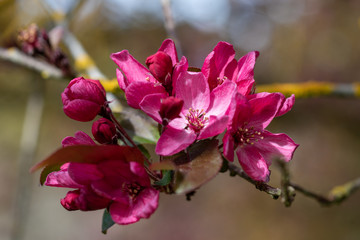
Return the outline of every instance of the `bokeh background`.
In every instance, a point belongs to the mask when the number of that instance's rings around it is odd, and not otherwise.
[[[90,124],[76,122],[63,115],[60,94],[68,83],[62,80],[52,79],[42,80],[40,75],[17,65],[0,60],[0,239],[10,239],[15,211],[15,200],[19,178],[29,178],[31,197],[25,200],[29,205],[29,214],[25,217],[24,240],[60,239],[199,239],[294,239],[332,239],[355,240],[360,239],[360,191],[339,206],[323,207],[313,200],[298,194],[291,208],[285,208],[279,200],[272,200],[270,196],[257,190],[241,178],[221,174],[201,188],[189,203],[184,196],[173,196],[161,195],[159,208],[151,218],[129,226],[113,226],[105,236],[100,231],[102,211],[90,212],[69,212],[63,209],[59,202],[67,190],[39,186],[38,180],[39,174],[19,173],[19,149],[27,101],[35,80],[44,81],[45,91],[45,104],[36,156],[33,164],[41,160],[60,147],[61,140],[79,130],[90,133]],[[238,58],[251,50],[259,50],[261,54],[256,64],[255,77],[257,84],[315,81],[325,81],[339,83],[348,83],[360,81],[360,1],[352,0],[172,0],[172,7],[177,33],[182,51],[193,67],[201,67],[204,59],[218,41],[227,41],[234,45]],[[0,45],[4,47],[10,43],[18,30],[34,22],[43,28],[50,30],[54,25],[43,4],[64,12],[72,10],[69,28],[75,34],[103,72],[110,78],[114,78],[116,65],[108,58],[111,53],[126,49],[141,62],[156,51],[166,36],[160,0],[92,0],[84,1],[0,0]],[[360,177],[360,99],[321,98],[298,99],[292,111],[273,121],[269,128],[273,132],[285,132],[300,144],[290,165],[293,181],[313,191],[325,194],[335,185]],[[270,184],[279,186],[279,171],[272,165],[272,178]]]

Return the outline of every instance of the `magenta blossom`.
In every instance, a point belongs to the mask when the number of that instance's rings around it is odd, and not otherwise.
[[[259,54],[257,51],[253,51],[240,58],[238,62],[235,58],[235,53],[234,49],[232,45],[226,42],[219,42],[214,49],[206,58],[203,65],[201,70],[204,74],[208,81],[210,89],[211,90],[222,84],[224,81],[231,80],[237,84],[238,92],[244,95],[249,95],[253,87],[254,81],[254,67],[256,59]]]
[[[265,129],[274,117],[282,115],[290,110],[294,102],[294,96],[287,99],[280,93],[262,93],[255,94],[248,100],[243,96],[239,94],[236,97],[236,108],[233,117],[223,138],[224,150],[224,155],[229,161],[233,161],[234,157],[234,151],[235,149],[240,164],[245,172],[254,180],[268,182],[270,173],[269,167],[273,158],[279,158],[287,162],[291,160],[294,152],[298,145],[291,138],[284,134],[273,134]]]
[[[158,206],[159,192],[151,187],[149,176],[141,163],[133,161],[128,161],[124,158],[117,155],[113,154],[112,158],[94,159],[100,156],[88,157],[86,162],[69,162],[62,165],[60,170],[49,174],[46,179],[45,185],[57,187],[74,188],[75,190],[69,191],[65,197],[61,200],[61,204],[68,210],[78,210],[87,211],[108,208],[110,214],[113,221],[122,225],[134,223],[138,221],[142,218],[149,218]]]
[[[211,93],[204,75],[200,72],[183,72],[178,78],[175,91],[175,97],[182,100],[184,102],[178,118],[173,119],[164,128],[164,130],[159,139],[155,150],[158,155],[172,155],[183,150],[192,144],[196,140],[206,139],[217,135],[223,132],[228,124],[229,118],[227,114],[236,89],[236,85],[229,81],[216,88]],[[162,123],[162,118],[159,111],[161,107],[161,101],[166,97],[161,94],[153,94],[145,97],[143,101],[140,103],[141,109],[159,123]]]
[[[82,77],[71,80],[69,84],[61,95],[63,104],[63,109],[66,115],[71,118],[75,120],[84,122],[93,120],[103,109],[107,104],[106,97],[106,91],[98,80],[85,79]]]
[[[150,71],[131,56],[127,50],[122,51],[111,55],[112,60],[118,65],[119,69],[117,69],[117,79],[120,87],[125,93],[129,106],[139,109],[139,105],[145,96],[156,93],[160,93],[168,95],[172,95],[174,89],[176,84],[176,80],[181,72],[187,70],[188,66],[186,58],[184,56],[179,63],[174,42],[170,39],[166,39],[162,44],[157,53],[149,57],[146,62],[150,69]]]

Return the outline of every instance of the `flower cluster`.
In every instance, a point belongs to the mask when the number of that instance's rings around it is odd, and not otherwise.
[[[273,118],[284,114],[290,110],[294,103],[294,95],[286,99],[281,93],[253,93],[254,85],[254,67],[258,52],[250,52],[238,60],[235,59],[235,51],[231,44],[224,42],[219,42],[212,52],[206,57],[200,72],[192,72],[187,70],[188,63],[185,57],[178,61],[176,49],[172,40],[166,39],[157,53],[149,57],[146,61],[149,70],[137,62],[126,50],[110,55],[114,62],[118,65],[117,76],[120,88],[125,92],[128,104],[135,108],[139,108],[164,127],[156,146],[156,153],[163,156],[173,155],[187,148],[196,141],[214,137],[226,131],[223,140],[223,153],[227,160],[233,161],[235,152],[244,171],[253,179],[259,181],[268,181],[270,173],[269,168],[272,159],[279,158],[289,162],[297,146],[291,138],[284,134],[273,134],[265,129]]]
[[[294,103],[294,95],[286,99],[281,93],[254,93],[254,66],[259,53],[254,51],[236,60],[233,45],[221,41],[206,58],[201,69],[189,68],[187,59],[183,56],[179,62],[174,42],[167,38],[155,54],[147,58],[144,66],[131,56],[127,50],[112,54],[111,58],[118,65],[117,78],[120,88],[124,91],[128,105],[144,112],[159,124],[160,136],[156,144],[155,151],[159,157],[158,168],[140,152],[141,148],[132,141],[113,115],[106,99],[106,93],[99,81],[80,77],[72,80],[62,94],[63,108],[66,115],[77,121],[91,121],[100,116],[92,125],[92,134],[97,143],[85,132],[77,132],[74,137],[67,137],[61,142],[64,148],[39,164],[34,169],[46,166],[43,172],[45,186],[73,188],[60,203],[68,210],[86,210],[107,209],[113,221],[119,224],[129,224],[148,217],[157,209],[160,190],[166,193],[182,192],[173,189],[180,185],[175,181],[186,178],[183,171],[190,171],[192,167],[205,177],[191,186],[187,185],[186,191],[192,191],[214,176],[208,172],[218,172],[221,166],[222,156],[228,161],[234,161],[235,153],[240,164],[246,174],[255,181],[264,182],[269,181],[270,172],[269,167],[274,158],[290,161],[298,145],[287,135],[270,133],[266,128],[274,118],[283,115],[291,109]],[[192,157],[203,153],[190,154],[196,146],[216,148],[216,151],[207,151],[206,157],[191,165]],[[196,143],[209,141],[224,133],[220,146],[213,141],[207,146]],[[212,162],[208,160],[209,156],[215,159],[221,159]],[[169,165],[163,168],[159,167],[164,162]],[[212,171],[208,171],[207,163],[212,166]],[[176,174],[180,174],[182,178],[175,178]],[[185,160],[178,159],[185,155]],[[188,175],[194,176],[196,172]]]

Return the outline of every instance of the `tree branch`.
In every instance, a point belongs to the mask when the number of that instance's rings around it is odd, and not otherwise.
[[[64,76],[61,70],[45,62],[36,59],[23,53],[15,48],[13,48],[5,49],[0,47],[0,58],[20,65],[36,71],[41,73],[41,75],[45,78],[49,77],[60,78],[64,77]]]

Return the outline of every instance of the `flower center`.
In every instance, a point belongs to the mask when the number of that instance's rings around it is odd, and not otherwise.
[[[222,84],[224,81],[228,79],[226,76],[223,76],[223,78],[217,77],[217,84],[218,86]]]
[[[186,128],[190,127],[194,132],[198,133],[204,126],[208,121],[210,119],[207,117],[205,117],[205,112],[202,108],[202,110],[197,109],[189,108],[189,111],[187,115],[186,116],[187,122],[188,120],[188,126],[187,124]]]
[[[261,131],[255,130],[254,127],[249,127],[251,128],[239,128],[233,135],[236,145],[243,146],[245,146],[249,144],[252,145],[256,142],[263,139],[263,132]]]
[[[138,195],[144,188],[137,183],[126,183],[128,184],[124,184],[123,189],[124,191],[128,193],[131,199],[133,199],[137,197]]]

